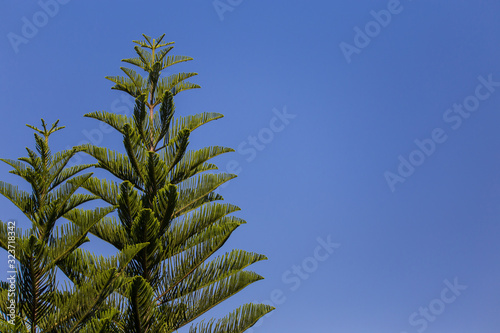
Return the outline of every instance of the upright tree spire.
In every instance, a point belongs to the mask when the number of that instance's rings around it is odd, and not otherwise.
[[[58,126],[58,120],[49,129],[42,118],[42,128],[26,125],[35,131],[36,152],[26,147],[29,156],[17,160],[0,159],[15,169],[10,172],[26,180],[31,188],[31,193],[21,190],[16,186],[0,181],[0,193],[20,209],[31,223],[32,227],[24,232],[10,223],[0,222],[0,246],[17,259],[16,289],[9,289],[9,283],[2,282],[0,286],[0,332],[90,332],[92,327],[107,327],[112,314],[103,309],[105,299],[125,281],[124,268],[141,247],[130,248],[115,258],[107,260],[90,255],[85,256],[78,246],[88,241],[87,232],[112,211],[112,207],[89,210],[77,209],[81,204],[96,199],[94,195],[76,193],[78,189],[91,177],[90,173],[78,176],[77,174],[93,165],[80,165],[67,168],[67,163],[79,150],[75,148],[52,154],[49,145],[49,137],[55,132],[63,128]],[[6,300],[15,294],[17,307],[13,326]],[[64,273],[73,283],[58,289],[56,276],[57,271]],[[90,275],[84,278],[77,278],[76,271],[83,272]],[[68,219],[70,223],[59,223],[63,218]],[[100,318],[96,318],[95,314],[101,314]]]
[[[160,79],[162,71],[172,65],[193,59],[185,56],[168,56],[174,44],[163,42],[164,35],[157,39],[144,35],[145,40],[134,41],[137,57],[121,60],[144,70],[147,78],[128,68],[121,68],[127,77],[106,77],[116,84],[113,89],[122,90],[136,99],[133,118],[101,111],[85,115],[105,122],[123,135],[124,153],[90,145],[83,148],[98,161],[98,166],[118,178],[119,182],[90,178],[84,187],[117,209],[119,220],[102,223],[91,229],[92,233],[121,250],[128,245],[148,243],[134,259],[128,269],[128,274],[134,280],[120,293],[124,298],[121,309],[125,332],[149,333],[172,332],[198,318],[210,309],[262,277],[254,272],[246,271],[246,267],[267,257],[237,249],[212,259],[213,255],[220,249],[235,229],[246,222],[230,214],[240,210],[236,206],[220,202],[223,198],[214,192],[219,186],[235,177],[235,175],[214,172],[218,166],[208,162],[211,158],[235,150],[221,146],[208,147],[193,151],[188,149],[190,135],[196,128],[223,116],[217,113],[206,113],[174,118],[175,108],[173,98],[178,92],[200,87],[187,81],[197,73],[178,73]],[[267,305],[246,304],[222,319],[191,325],[191,332],[243,332],[273,308]]]

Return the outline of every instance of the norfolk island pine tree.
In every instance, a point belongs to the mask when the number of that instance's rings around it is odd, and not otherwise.
[[[21,190],[16,186],[0,181],[0,193],[20,209],[31,223],[32,227],[24,232],[11,221],[5,223],[0,221],[0,246],[9,253],[8,271],[16,271],[14,279],[10,278],[10,283],[2,281],[0,285],[0,332],[93,332],[108,331],[117,313],[106,304],[107,299],[121,284],[126,282],[125,268],[130,261],[145,244],[126,248],[115,258],[107,259],[79,250],[80,245],[87,241],[88,231],[98,222],[111,212],[112,208],[97,208],[89,211],[77,208],[86,202],[97,199],[95,195],[81,194],[76,192],[92,173],[75,176],[93,165],[81,165],[66,167],[70,159],[79,151],[75,148],[52,154],[49,145],[49,136],[64,127],[57,127],[57,121],[49,130],[42,118],[42,129],[27,125],[35,131],[36,152],[26,147],[29,156],[17,160],[0,159],[15,169],[10,172],[26,180],[31,188],[31,193]],[[62,272],[71,282],[59,288],[56,271]],[[70,223],[60,223],[64,218]]]
[[[121,298],[115,307],[121,314],[117,331],[140,333],[173,332],[198,318],[212,308],[262,277],[254,272],[245,270],[249,265],[268,258],[262,255],[241,250],[234,250],[212,259],[236,228],[246,221],[230,215],[240,209],[232,204],[222,203],[223,197],[213,191],[236,175],[215,172],[217,165],[207,162],[212,158],[234,150],[230,148],[215,146],[192,151],[187,149],[190,133],[200,126],[223,116],[217,113],[206,113],[174,118],[174,96],[182,91],[200,87],[187,81],[197,73],[180,73],[161,78],[161,72],[172,65],[193,59],[185,56],[169,56],[173,42],[163,42],[164,35],[155,40],[143,34],[145,40],[134,41],[137,57],[121,60],[143,70],[148,77],[143,77],[133,69],[121,67],[126,77],[105,77],[116,84],[111,88],[127,93],[136,100],[133,117],[101,111],[90,113],[85,116],[102,121],[118,131],[123,137],[124,153],[88,144],[80,148],[97,160],[97,167],[107,171],[119,181],[91,178],[81,186],[117,209],[118,219],[103,220],[90,229],[91,233],[121,250],[128,246],[148,243],[134,258],[127,269],[127,275],[134,280],[120,291]],[[274,308],[264,304],[245,304],[221,319],[204,320],[190,326],[190,333],[244,332]]]

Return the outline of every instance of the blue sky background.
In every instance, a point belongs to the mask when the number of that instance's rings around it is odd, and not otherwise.
[[[57,119],[68,128],[53,137],[53,151],[77,145],[92,135],[103,145],[120,148],[120,137],[114,133],[101,133],[98,122],[82,115],[97,110],[128,110],[120,92],[112,91],[105,75],[120,75],[120,59],[134,56],[132,41],[145,33],[154,37],[166,33],[166,40],[176,42],[175,54],[192,56],[195,60],[175,67],[173,71],[196,71],[201,89],[180,93],[176,99],[177,113],[186,115],[206,111],[223,113],[226,117],[193,133],[192,147],[215,145],[250,148],[249,135],[268,139],[250,162],[250,153],[236,152],[216,160],[222,171],[232,159],[239,163],[239,177],[220,191],[229,202],[239,205],[248,224],[236,231],[224,249],[239,248],[266,254],[270,259],[253,267],[265,277],[208,314],[220,317],[244,302],[270,300],[272,293],[281,304],[251,332],[456,333],[497,333],[500,327],[500,133],[500,86],[495,89],[455,130],[442,118],[447,109],[475,94],[479,75],[500,82],[499,1],[459,1],[401,0],[399,5],[393,1],[255,1],[220,0],[232,9],[218,14],[212,1],[70,1],[60,5],[57,13],[17,47],[9,40],[10,32],[22,37],[23,17],[31,23],[43,8],[35,1],[3,1],[0,5],[0,84],[2,116],[0,127],[1,157],[16,158],[25,155],[24,146],[33,147],[32,131],[23,124],[39,124],[40,117],[52,122]],[[403,183],[396,183],[392,192],[384,173],[398,173],[399,155],[406,159],[418,148],[413,141],[428,139],[437,127],[447,135]],[[355,26],[363,30],[374,19],[370,12],[389,8],[399,12],[347,61],[339,46],[342,42],[355,45]],[[265,136],[277,111],[296,116],[270,139]],[[26,221],[11,203],[0,197],[0,220],[16,219],[21,226]],[[468,287],[448,305],[440,300],[442,293],[455,280]],[[325,240],[340,244],[323,262],[314,257],[319,238]],[[6,165],[0,165],[0,179],[23,186]],[[437,314],[425,320],[419,309],[431,306]],[[106,255],[111,250],[96,240],[91,248]],[[306,266],[308,276],[293,272],[293,265]],[[5,267],[6,253],[0,261]]]

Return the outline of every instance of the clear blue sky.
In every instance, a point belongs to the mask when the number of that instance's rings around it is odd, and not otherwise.
[[[3,1],[0,7],[1,76],[0,81],[2,120],[0,127],[1,157],[24,157],[24,147],[33,146],[32,133],[24,124],[38,124],[41,116],[49,122],[59,119],[68,128],[54,137],[53,150],[78,144],[90,134],[104,146],[119,147],[120,138],[114,133],[101,133],[97,121],[82,117],[91,110],[128,111],[127,104],[103,76],[119,74],[120,59],[133,56],[132,41],[144,33],[176,42],[175,54],[192,56],[195,60],[177,67],[176,71],[196,71],[200,75],[194,79],[203,89],[181,93],[176,100],[178,113],[221,112],[226,117],[197,131],[191,141],[193,146],[224,145],[241,149],[216,161],[222,168],[239,170],[239,177],[221,191],[227,201],[239,205],[248,224],[236,231],[224,249],[241,248],[266,254],[270,259],[253,267],[267,279],[254,284],[209,314],[218,316],[247,301],[272,301],[279,308],[251,332],[434,333],[499,333],[500,324],[500,122],[500,26],[498,1],[362,0],[358,1],[222,0],[213,4],[212,0],[170,1],[61,1],[58,9],[46,6],[47,15],[36,1]],[[12,204],[0,198],[1,220],[16,219],[22,224],[24,219]],[[21,185],[20,181],[8,173],[9,167],[0,164],[0,179]],[[105,254],[110,250],[96,241],[92,248]],[[328,253],[317,240],[333,242]],[[35,23],[39,25],[37,32],[28,26]]]

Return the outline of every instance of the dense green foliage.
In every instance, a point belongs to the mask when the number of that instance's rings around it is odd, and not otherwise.
[[[83,149],[98,161],[98,166],[118,178],[120,182],[91,178],[82,186],[117,209],[119,220],[104,220],[92,229],[92,233],[121,250],[127,246],[149,243],[133,260],[127,271],[134,279],[122,295],[125,299],[122,319],[129,332],[172,332],[194,320],[207,311],[262,277],[244,268],[266,258],[262,255],[235,250],[209,260],[226,241],[233,231],[245,222],[230,214],[240,209],[232,204],[219,203],[223,198],[213,191],[236,175],[212,172],[218,168],[208,161],[214,157],[234,150],[224,147],[208,147],[193,151],[188,150],[189,136],[198,127],[223,116],[216,113],[204,113],[191,116],[175,117],[174,96],[182,91],[200,87],[185,80],[197,73],[180,73],[161,78],[161,72],[172,65],[193,59],[185,56],[169,56],[173,43],[163,43],[163,36],[156,40],[144,35],[145,41],[135,41],[137,57],[123,60],[140,68],[147,74],[146,78],[129,68],[121,68],[127,77],[107,77],[116,84],[113,88],[127,93],[136,99],[133,117],[102,112],[96,112],[85,115],[104,122],[116,129],[123,136],[124,154],[105,148],[88,145]],[[191,332],[242,332],[273,308],[266,305],[246,304],[221,320],[192,326]]]
[[[57,127],[57,121],[49,130],[42,119],[43,130],[29,125],[35,132],[36,152],[28,148],[28,156],[17,160],[1,159],[15,169],[11,172],[28,182],[32,190],[31,194],[5,182],[0,182],[0,192],[20,209],[31,223],[32,227],[24,232],[12,224],[0,222],[0,246],[9,252],[12,258],[17,259],[16,276],[17,287],[14,293],[17,310],[14,317],[9,316],[9,289],[10,283],[2,282],[0,296],[0,332],[94,332],[97,327],[106,328],[115,314],[109,311],[105,301],[126,279],[125,268],[141,246],[129,247],[116,258],[106,259],[89,254],[85,255],[77,248],[88,240],[87,235],[88,231],[104,218],[113,208],[97,208],[93,210],[77,209],[82,204],[98,197],[92,195],[75,193],[92,175],[90,174],[74,176],[92,165],[65,166],[78,149],[73,149],[52,154],[48,143],[50,135],[63,127]],[[56,276],[57,270],[73,280],[74,284],[58,287]],[[83,268],[77,279],[74,273],[78,268]],[[57,223],[64,217],[69,222]],[[9,270],[14,270],[14,263],[10,264]]]
[[[214,191],[236,175],[216,172],[218,166],[208,161],[233,149],[217,146],[188,151],[190,134],[197,128],[223,116],[217,113],[205,113],[179,117],[175,115],[174,96],[182,91],[200,87],[187,81],[197,73],[180,73],[162,77],[162,71],[175,64],[193,59],[185,56],[169,56],[173,43],[165,43],[162,36],[156,40],[144,35],[145,41],[135,41],[136,58],[122,60],[143,70],[145,77],[130,68],[121,68],[126,77],[106,77],[115,83],[113,89],[124,91],[135,99],[135,109],[132,117],[100,111],[85,115],[106,123],[123,136],[123,153],[90,144],[52,155],[48,143],[49,136],[61,128],[54,124],[51,129],[34,127],[37,153],[28,148],[28,158],[4,161],[14,168],[13,172],[31,184],[32,194],[0,181],[0,192],[17,206],[31,222],[32,228],[24,232],[0,221],[0,246],[9,251],[9,237],[15,233],[16,243],[15,256],[17,260],[16,327],[9,323],[8,295],[9,283],[2,281],[0,295],[0,332],[101,332],[150,333],[173,332],[195,320],[220,303],[263,277],[245,268],[267,257],[238,249],[223,254],[218,252],[230,236],[245,221],[232,215],[240,208],[227,203]],[[223,318],[200,321],[190,326],[190,333],[206,333],[243,332],[274,308],[261,304],[245,304]],[[81,248],[89,232],[115,247],[118,254],[111,258],[103,258]],[[97,164],[66,167],[70,158],[80,150],[96,158]],[[76,175],[89,167],[101,168],[110,173],[109,179],[100,179],[89,174]],[[79,209],[80,204],[100,198],[108,206],[91,210]],[[68,281],[61,288],[56,277],[56,271],[64,274]],[[88,194],[76,192],[84,188]]]

